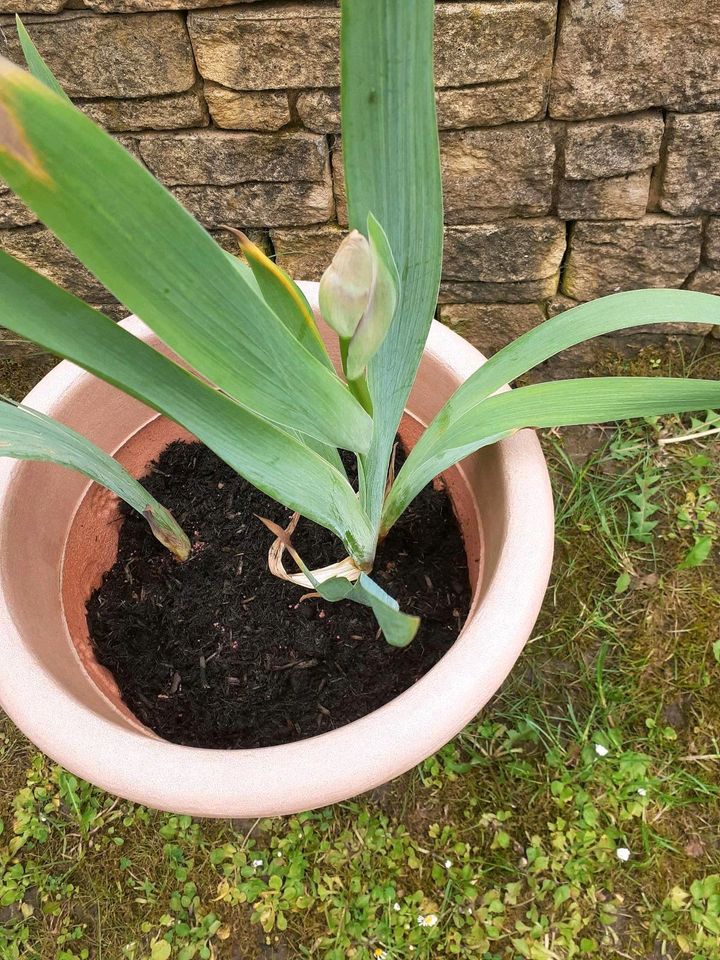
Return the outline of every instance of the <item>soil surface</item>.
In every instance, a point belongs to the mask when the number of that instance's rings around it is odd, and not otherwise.
[[[303,589],[273,577],[267,569],[267,553],[273,537],[254,515],[266,516],[286,527],[291,514],[244,480],[202,445],[177,442],[165,450],[143,483],[174,515],[193,541],[193,555],[181,565],[151,536],[144,519],[125,507],[117,560],[88,604],[88,621],[98,661],[113,672],[127,705],[143,723],[171,742],[214,748],[258,747],[292,742],[342,726],[384,705],[422,677],[448,650],[468,614],[471,596],[462,538],[447,493],[430,485],[419,495],[380,547],[373,576],[400,604],[402,610],[422,617],[420,631],[407,649],[387,645],[370,610],[351,602],[331,604],[317,598],[301,600]],[[330,531],[301,519],[292,541],[310,568],[342,559],[342,546]]]

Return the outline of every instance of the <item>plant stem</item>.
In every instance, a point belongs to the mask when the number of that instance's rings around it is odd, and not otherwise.
[[[365,373],[361,377],[354,380],[347,379],[349,390],[371,417],[373,414],[373,407]],[[350,338],[339,337],[343,371],[347,378],[347,356],[350,340]]]

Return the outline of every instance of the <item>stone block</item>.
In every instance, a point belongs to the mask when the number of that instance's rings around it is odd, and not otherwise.
[[[691,277],[686,285],[688,289],[720,296],[720,269],[709,266],[702,263]]]
[[[534,74],[549,74],[554,40],[556,10],[555,3],[547,0],[514,0],[514,2],[479,2],[445,3],[436,6],[435,29],[435,75],[438,86],[449,87],[517,79]]]
[[[339,82],[339,11],[334,7],[316,3],[262,4],[251,3],[227,9],[205,10],[188,14],[188,25],[198,68],[203,78],[234,89],[250,90],[295,89],[338,86]]]
[[[469,224],[515,216],[541,216],[549,213],[552,203],[552,191],[555,145],[550,125],[546,123],[525,123],[470,131],[443,133],[441,140],[446,223],[455,224]]]
[[[559,281],[559,271],[549,277],[531,280],[501,282],[491,281],[478,282],[444,281],[440,284],[439,303],[525,303],[543,300],[556,294]]]
[[[589,180],[562,180],[559,185],[558,194],[558,216],[565,220],[602,220],[635,219],[643,217],[647,210],[652,170],[648,170],[621,176]]]
[[[207,80],[204,86],[204,92],[212,119],[220,127],[224,129],[254,130],[261,131],[276,131],[290,122],[291,118],[288,97],[286,91],[240,91],[232,90]]]
[[[564,159],[564,174],[567,179],[588,180],[617,176],[653,167],[659,160],[664,127],[662,115],[658,112],[649,111],[640,114],[566,124]]]
[[[699,264],[703,226],[699,219],[676,219],[651,213],[639,220],[603,221],[580,221],[572,228],[562,282],[562,292],[580,302],[623,290],[651,287],[680,287]]]
[[[110,132],[123,132],[147,130],[164,130],[208,126],[208,111],[202,96],[198,90],[191,90],[183,93],[157,97],[94,100],[76,99],[76,105],[97,123]]]
[[[271,231],[271,239],[275,253],[276,262],[295,279],[319,281],[324,271],[331,261],[346,232],[335,224],[322,224],[324,225],[304,228],[275,229]]]
[[[544,321],[545,317],[541,306],[536,303],[463,303],[441,305],[439,309],[439,319],[487,356],[492,355],[516,338]]]
[[[138,143],[140,154],[147,167],[166,184],[211,184],[225,186],[253,181],[266,182],[323,182],[329,175],[328,147],[324,137],[304,131],[272,134],[211,131],[213,132],[189,132],[170,136],[160,135],[142,137]]]
[[[86,11],[73,10],[48,18],[27,17],[26,26],[39,51],[69,96],[89,98],[111,97],[124,98],[146,97],[187,91],[195,84],[195,71],[190,43],[183,16],[177,12],[146,14],[98,16]],[[6,23],[0,33],[0,53],[17,63],[25,65],[14,24]]]
[[[660,190],[660,205],[663,210],[678,215],[692,215],[706,213],[720,213],[720,151],[718,147],[720,140],[720,111],[695,114],[671,114],[668,119],[667,154],[662,175]]]
[[[530,280],[542,280],[558,273],[566,245],[566,228],[563,222],[554,218],[514,219],[470,226],[448,226],[445,235],[443,281],[452,281],[505,283]]]
[[[172,190],[180,202],[206,227],[211,228],[227,224],[238,227],[251,227],[255,228],[287,226],[299,226],[326,222],[333,217],[335,211],[331,181],[319,183],[297,182],[249,182],[231,186],[197,185],[176,186]]]
[[[437,89],[436,96],[439,129],[450,130],[499,125],[514,122],[537,120],[543,117],[549,79],[542,75],[534,75],[530,77],[460,88]]]
[[[550,114],[556,118],[579,119],[617,114],[661,106],[679,110],[720,108],[720,6],[716,0],[693,0],[692,4],[670,0],[565,0],[561,10],[559,34],[551,87]]]
[[[340,133],[340,89],[317,89],[300,92],[297,98],[296,107],[299,116],[304,126],[313,131],[321,133]]]

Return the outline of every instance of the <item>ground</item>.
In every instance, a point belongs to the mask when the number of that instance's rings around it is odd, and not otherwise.
[[[552,583],[531,641],[499,695],[457,739],[410,774],[357,800],[302,816],[255,822],[210,822],[156,813],[106,795],[48,762],[0,714],[0,957],[4,960],[108,960],[348,958],[480,958],[484,960],[603,958],[717,960],[720,956],[720,544],[720,435],[689,439],[687,435],[712,429],[719,417],[709,414],[544,436],[557,500],[557,552]],[[720,357],[691,358],[673,352],[641,358],[636,368],[719,377]],[[21,396],[23,367],[3,360],[2,390]]]

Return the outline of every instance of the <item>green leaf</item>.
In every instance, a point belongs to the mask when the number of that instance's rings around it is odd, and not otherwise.
[[[364,482],[361,492],[373,526],[378,527],[390,457],[397,429],[418,367],[436,305],[441,271],[443,224],[439,150],[433,82],[433,0],[341,0],[341,79],[343,149],[350,227],[364,231],[370,213],[384,226],[399,271],[401,290],[396,314],[384,343],[369,365],[369,382],[376,426],[370,453],[364,460]]]
[[[73,469],[108,488],[146,518],[155,537],[181,560],[187,559],[190,552],[189,540],[169,512],[163,507],[115,460],[80,434],[29,408],[0,400],[0,456],[20,459],[50,462]]]
[[[614,591],[615,595],[619,595],[625,592],[631,584],[631,576],[627,571],[623,571],[617,578]]]
[[[331,602],[351,600],[371,608],[381,628],[387,642],[392,646],[405,647],[412,641],[417,632],[420,622],[418,617],[402,613],[396,600],[389,595],[374,581],[363,572],[355,583],[343,578],[334,578],[315,585],[315,590],[325,599]]]
[[[596,336],[625,328],[651,323],[684,322],[710,324],[720,324],[720,298],[699,292],[655,289],[620,293],[577,306],[549,320],[523,335],[499,351],[459,387],[422,436],[412,457],[414,464],[419,464],[424,456],[432,457],[448,443],[447,436],[448,425],[456,423],[466,416],[471,424],[475,413],[479,423],[485,424],[483,405],[491,395],[505,385],[561,351]],[[384,529],[391,514],[395,520],[410,501],[399,489],[390,493],[394,503],[385,507]],[[461,453],[454,459],[443,458],[443,470],[466,454]],[[567,423],[592,422],[569,419]],[[499,430],[495,440],[506,434]],[[493,442],[493,438],[488,438],[481,445]]]
[[[650,289],[618,293],[579,305],[541,324],[518,338],[499,351],[460,386],[427,432],[432,434],[441,416],[452,419],[463,414],[501,388],[562,351],[592,338],[619,330],[647,324],[683,323],[720,324],[720,297],[693,291],[666,289]]]
[[[113,321],[4,253],[0,251],[0,316],[5,327],[72,361],[180,423],[254,485],[283,504],[335,532],[356,560],[363,563],[372,552],[373,541],[368,521],[348,480],[307,446],[278,427],[248,411],[117,326]]]
[[[207,232],[180,205],[128,152],[84,115],[19,68],[2,59],[0,71],[0,175],[58,237],[119,300],[140,317],[185,361],[248,409],[279,424],[292,427],[332,445],[363,452],[369,447],[373,422],[339,379],[301,346]]]
[[[720,402],[720,381],[629,377],[611,377],[590,379],[572,379],[532,385],[495,395],[455,416],[449,410],[451,403],[446,404],[431,426],[422,436],[399,472],[385,505],[382,528],[387,531],[421,489],[431,480],[450,466],[482,447],[508,436],[524,427],[546,428],[577,424],[593,423],[695,410],[715,406]]]
[[[317,593],[330,602],[339,602],[345,600],[352,600],[372,609],[384,635],[386,640],[390,645],[401,647],[407,646],[415,636],[420,623],[420,618],[400,612],[398,603],[365,573],[361,573],[355,583],[346,577],[333,577],[321,582],[307,566],[292,545],[288,532],[269,519],[260,517],[261,522],[281,541]]]
[[[150,960],[169,960],[171,953],[171,946],[169,942],[163,939],[153,943],[151,947]]]
[[[316,325],[313,312],[301,290],[287,274],[264,254],[245,234],[230,227],[226,227],[238,240],[240,248],[247,259],[247,264],[229,254],[235,267],[248,279],[259,294],[293,334],[297,340],[330,369],[334,369]],[[288,430],[292,435],[315,451],[345,475],[345,469],[337,448],[297,431]]]
[[[346,372],[349,380],[354,381],[362,377],[371,358],[375,355],[388,334],[397,306],[400,284],[397,268],[386,234],[375,218],[370,213],[367,226],[372,272],[372,282],[367,306],[349,342],[347,350]]]
[[[703,535],[697,539],[694,545],[686,554],[684,558],[678,565],[678,569],[686,569],[696,567],[700,565],[709,557],[713,543],[713,539],[711,535]]]
[[[284,270],[271,260],[242,232],[230,227],[226,227],[237,239],[241,250],[247,261],[263,298],[269,307],[304,347],[330,370],[334,370],[333,366],[317,327],[314,315],[304,295],[300,289]]]
[[[47,87],[69,103],[71,103],[65,92],[39,53],[28,33],[19,15],[16,15],[15,21],[18,35],[25,60],[31,74]]]

